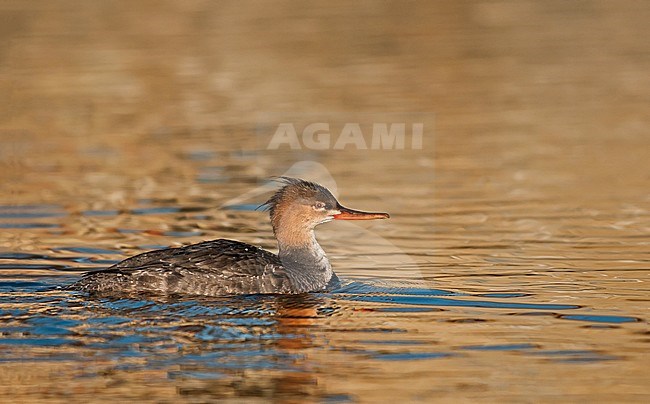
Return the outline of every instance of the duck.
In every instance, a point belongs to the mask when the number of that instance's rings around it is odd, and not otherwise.
[[[330,290],[340,283],[325,252],[315,237],[315,227],[334,220],[367,220],[388,219],[391,215],[381,212],[368,212],[347,208],[341,205],[328,189],[317,183],[290,177],[277,177],[282,186],[260,207],[268,212],[278,247],[277,254],[244,242],[227,239],[217,239],[180,247],[166,248],[142,253],[123,260],[106,269],[87,273],[67,289],[94,294],[108,295],[141,294],[215,296],[265,294],[297,294]]]

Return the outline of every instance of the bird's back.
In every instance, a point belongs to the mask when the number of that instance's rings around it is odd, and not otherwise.
[[[118,263],[107,269],[90,273],[71,286],[71,289],[95,293],[119,293],[130,294],[141,293],[164,294],[182,294],[212,296],[236,294],[283,293],[293,293],[291,282],[277,255],[248,244],[226,239],[219,239],[177,248],[170,248],[148,252],[134,256]]]

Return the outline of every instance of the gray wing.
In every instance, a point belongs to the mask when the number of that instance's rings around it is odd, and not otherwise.
[[[170,294],[174,293],[213,296],[233,294],[291,293],[291,284],[279,259],[276,255],[251,245],[231,240],[219,239],[178,248],[171,248],[143,253],[120,262],[105,270],[90,273],[76,284],[76,289],[92,292],[112,292],[135,293],[144,292]]]

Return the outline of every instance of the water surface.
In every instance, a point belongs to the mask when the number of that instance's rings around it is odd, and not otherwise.
[[[650,397],[648,285],[650,264],[650,139],[647,23],[650,10],[643,2],[479,2],[339,3],[309,7],[301,3],[197,2],[120,5],[90,2],[25,3],[9,1],[0,5],[0,92],[9,97],[0,110],[0,397],[15,402],[104,402],[108,400],[161,402],[264,401],[315,402],[647,402]],[[227,237],[275,249],[266,213],[254,210],[272,190],[267,177],[285,174],[319,180],[336,192],[346,207],[391,212],[391,220],[368,223],[332,223],[319,227],[318,237],[344,284],[335,291],[298,296],[92,298],[60,289],[90,270],[104,268],[131,255],[153,249]],[[324,119],[336,127],[355,120],[380,120],[387,117],[425,124],[422,149],[388,150],[267,148],[275,127],[282,122],[306,123]]]

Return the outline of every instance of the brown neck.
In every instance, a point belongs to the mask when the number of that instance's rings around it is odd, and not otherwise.
[[[296,291],[303,292],[321,290],[326,287],[333,275],[332,269],[323,249],[319,245],[315,237],[313,227],[299,220],[299,217],[294,216],[290,218],[277,217],[272,219],[273,229],[278,242],[279,251],[278,255],[283,265],[292,279]]]
[[[315,241],[314,229],[312,229],[301,227],[293,227],[281,224],[278,226],[273,226],[274,233],[277,240],[280,251],[287,249],[301,249],[310,247]]]
[[[310,219],[308,210],[297,207],[283,205],[279,205],[272,211],[271,218],[272,227],[281,251],[285,248],[295,249],[309,247],[315,239],[313,230],[315,225]]]

